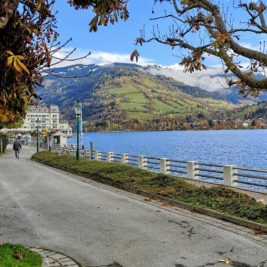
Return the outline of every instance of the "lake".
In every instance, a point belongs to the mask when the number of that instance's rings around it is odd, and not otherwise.
[[[104,132],[84,133],[83,139],[86,148],[89,148],[90,140],[94,142],[95,150],[109,152],[126,153],[134,155],[141,155],[177,159],[191,161],[195,161],[211,163],[236,165],[262,169],[267,169],[267,159],[266,155],[267,149],[267,130],[228,130],[212,131],[155,131],[133,132]],[[74,132],[74,138],[69,139],[69,143],[75,143],[76,141]]]

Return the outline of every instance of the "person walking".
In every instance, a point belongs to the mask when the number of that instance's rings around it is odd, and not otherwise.
[[[18,160],[19,158],[20,149],[22,148],[21,144],[20,137],[18,137],[13,144],[13,149],[15,153],[15,156]]]

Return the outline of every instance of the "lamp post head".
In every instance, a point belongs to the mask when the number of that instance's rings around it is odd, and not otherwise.
[[[74,107],[76,116],[83,114],[82,113],[82,103],[78,100],[77,99],[75,106]]]

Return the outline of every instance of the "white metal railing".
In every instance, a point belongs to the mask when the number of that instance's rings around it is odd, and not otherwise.
[[[248,188],[252,190],[260,191],[267,194],[267,170],[262,170],[242,167],[238,167],[233,165],[227,165],[213,164],[191,161],[185,161],[166,158],[150,157],[141,155],[139,156],[123,153],[122,154],[111,152],[107,152],[88,150],[80,150],[80,156],[84,158],[100,161],[117,162],[134,166],[142,169],[160,173],[167,174],[189,179],[203,181],[211,183],[221,184],[232,187],[241,188]],[[75,154],[76,150],[73,148],[64,148],[56,147],[55,150],[61,153]]]

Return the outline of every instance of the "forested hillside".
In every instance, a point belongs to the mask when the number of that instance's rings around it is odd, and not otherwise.
[[[232,109],[231,104],[221,101],[218,94],[205,91],[198,88],[194,88],[186,86],[178,82],[173,79],[161,76],[156,76],[140,71],[139,66],[134,65],[130,67],[125,64],[112,64],[114,65],[101,67],[93,65],[87,66],[78,65],[70,67],[61,68],[56,70],[59,75],[71,76],[87,74],[89,70],[93,71],[90,76],[82,78],[75,78],[69,79],[49,76],[45,80],[45,86],[42,92],[43,101],[47,104],[53,103],[59,105],[60,109],[68,120],[74,120],[74,114],[73,107],[76,99],[80,99],[83,104],[83,115],[85,128],[96,130],[148,129],[176,129],[188,127],[193,123],[211,119],[219,119],[223,116],[224,112]]]

